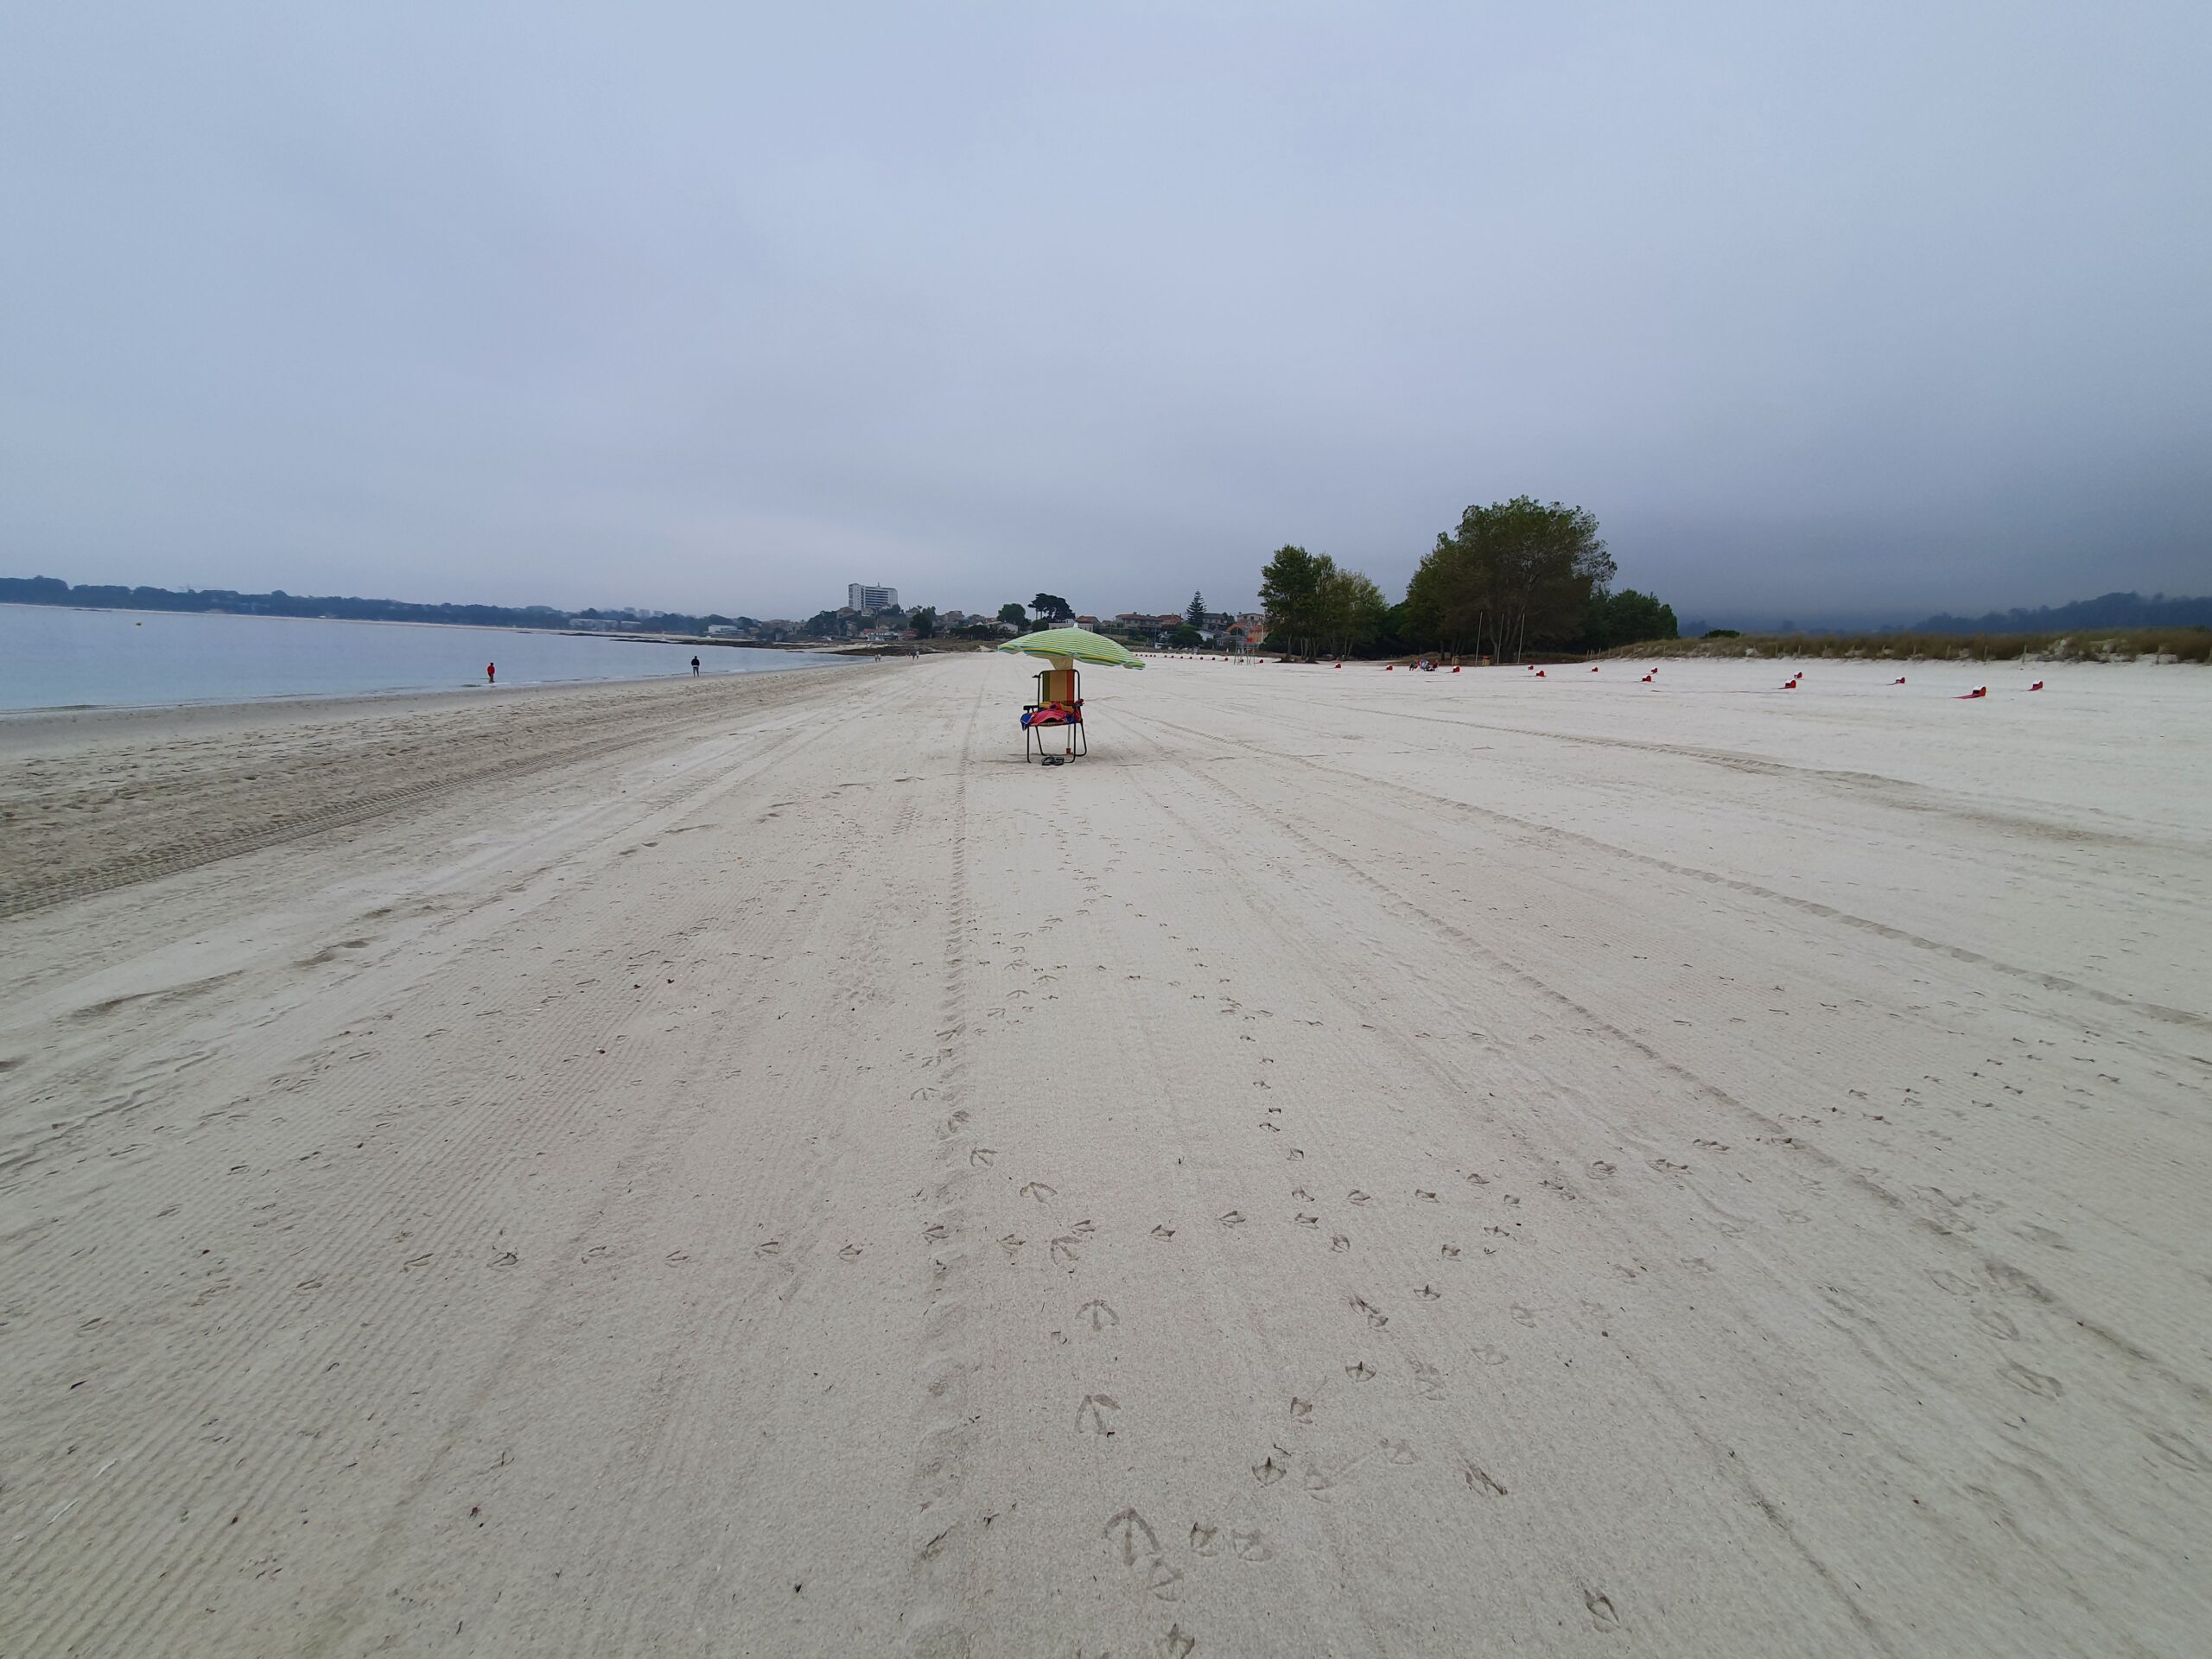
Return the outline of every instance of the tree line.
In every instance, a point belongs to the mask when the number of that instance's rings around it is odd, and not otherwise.
[[[1467,507],[1455,529],[1440,534],[1411,579],[1404,600],[1390,605],[1371,578],[1294,544],[1281,547],[1262,569],[1261,601],[1271,621],[1268,647],[1302,657],[1389,654],[1431,650],[1515,661],[1531,650],[1592,651],[1677,636],[1674,610],[1649,594],[1611,588],[1618,569],[1592,515],[1584,509],[1518,497],[1508,502]]]
[[[729,626],[756,636],[766,626],[753,617],[665,613],[603,612],[598,609],[563,610],[546,606],[512,607],[484,604],[422,603],[351,596],[290,594],[282,589],[257,594],[222,589],[171,590],[159,587],[70,583],[59,578],[35,576],[28,578],[0,577],[0,602],[194,613],[216,613],[316,619],[362,620],[541,629],[562,627],[571,617],[616,620],[639,631],[700,634],[711,626]]]

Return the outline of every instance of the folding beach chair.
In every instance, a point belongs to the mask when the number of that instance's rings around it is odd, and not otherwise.
[[[1065,669],[1048,669],[1037,674],[1037,702],[1025,706],[1021,720],[1025,734],[1025,760],[1033,758],[1050,765],[1087,754],[1087,735],[1084,728],[1078,671],[1071,667]],[[1065,728],[1065,748],[1057,756],[1047,753],[1047,731],[1054,727]]]

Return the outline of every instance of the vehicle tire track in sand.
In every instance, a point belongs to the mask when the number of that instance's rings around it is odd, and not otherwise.
[[[1536,822],[1346,768],[1326,766],[1313,758],[1281,752],[1279,758],[1366,790],[1382,790],[1413,798],[1429,810],[1444,809],[1465,818],[1506,826],[1533,840],[1573,842],[1607,858],[1640,864],[1688,879],[1733,891],[2001,974],[2042,988],[2080,995],[2118,1009],[2200,1031],[2212,1031],[2212,1016],[2127,996],[2043,970],[2020,967],[1963,946],[1944,943],[1817,901],[1628,849],[1574,830]],[[1135,719],[1228,749],[1219,734],[1176,724],[1148,712],[1133,715]]]
[[[1750,1469],[1692,1413],[1675,1389],[1665,1382],[1660,1372],[1618,1335],[1593,1330],[1666,1402],[1670,1416],[1699,1447],[1716,1478],[1740,1491],[1745,1501],[1825,1587],[1870,1646],[1886,1654],[1899,1650],[1848,1583],[1850,1568],[1832,1564],[1776,1499],[1761,1487]],[[1243,824],[1265,818],[1271,827],[1319,851],[1326,852],[1287,825],[1285,815],[1223,783],[1219,779],[1163,751],[1158,757],[1188,781],[1186,789],[1155,792],[1154,807],[1185,827],[1214,857],[1227,859],[1230,849],[1221,837],[1189,821],[1186,813],[1189,803],[1204,799],[1209,784],[1234,804],[1226,817]],[[1961,1380],[1957,1375],[1933,1372],[1907,1358],[1891,1355],[1887,1360],[1866,1352],[1862,1343],[1860,1351],[1878,1370],[1897,1376],[1900,1386],[1913,1389],[1931,1383],[1940,1389],[1956,1389]],[[1462,1079],[1446,1068],[1415,1039],[1427,1033],[1396,1028],[1391,1046],[1414,1064],[1429,1069],[1446,1098],[1460,1093]],[[2073,1501],[2099,1508],[2101,1502],[2095,1482],[2082,1479],[2083,1471],[2054,1464],[2044,1470],[2043,1481],[2061,1484]],[[1386,910],[1419,927],[1448,926],[1421,904],[1380,883],[1387,893]],[[1951,1548],[1970,1559],[1982,1555],[1977,1531],[1946,1522],[1943,1530]],[[1556,1003],[1559,995],[1505,962],[1493,950],[1484,953],[1520,982]],[[1295,871],[1275,865],[1268,890],[1300,892]],[[1786,1295],[1802,1292],[1802,1276],[1773,1275],[1776,1290]],[[1388,1016],[1378,1008],[1361,1007],[1362,1016],[1386,1033],[1393,1033]],[[1584,1031],[1618,1038],[1624,1035],[1574,1004],[1592,1022]],[[1385,1351],[1399,1346],[1400,1323],[1376,1334],[1376,1342]],[[1644,1059],[1678,1077],[1683,1075],[1645,1047],[1638,1050]],[[1249,845],[1239,843],[1243,861],[1274,864]],[[1586,1213],[1580,1224],[1607,1230],[1611,1217]],[[1540,1170],[1553,1164],[1532,1146],[1522,1148]],[[2076,1594],[2073,1599],[2086,1615],[2094,1613],[2093,1604]],[[1457,1448],[1462,1464],[1471,1468],[1478,1466],[1463,1448]],[[1510,1124],[1497,1124],[1516,1141],[1522,1140]],[[2063,1572],[2059,1563],[2053,1560],[2050,1570]],[[1903,1453],[1905,1466],[1912,1466],[1910,1453]],[[1701,1086],[1693,1084],[1696,1092],[1708,1092]],[[1861,1423],[1861,1434],[1871,1425]]]
[[[1703,1451],[1715,1477],[1739,1491],[1828,1593],[1874,1649],[1890,1656],[1898,1652],[1837,1572],[1815,1549],[1755,1479],[1749,1467],[1717,1444],[1670,1389],[1656,1388],[1681,1427]],[[1157,757],[1189,781],[1184,791],[1154,791],[1154,805],[1217,858],[1228,859],[1231,850],[1217,835],[1192,822],[1176,801],[1189,801],[1211,785],[1241,808],[1240,817],[1267,814],[1268,809],[1162,748]],[[1400,1322],[1370,1333],[1370,1344],[1378,1352],[1394,1354],[1414,1378],[1417,1398],[1440,1398],[1443,1373],[1433,1362],[1438,1356]],[[1398,1032],[1396,1047],[1415,1065],[1428,1071],[1446,1096],[1457,1092],[1463,1081],[1404,1032]],[[1452,1434],[1446,1442],[1468,1487],[1505,1495],[1461,1438]],[[1557,1167],[1555,1161],[1531,1145],[1519,1128],[1494,1112],[1488,1112],[1491,1126],[1511,1141],[1537,1172]],[[1436,919],[1408,901],[1397,899],[1400,914],[1424,927]],[[1605,1338],[1649,1382],[1656,1379],[1618,1339]],[[1351,1275],[1339,1275],[1339,1284],[1356,1308],[1365,1307]],[[1475,1350],[1478,1360],[1502,1363],[1505,1356],[1484,1344]],[[1611,1217],[1593,1217],[1583,1224],[1620,1231]],[[1307,842],[1279,816],[1273,816],[1274,828]],[[1340,1568],[1351,1566],[1341,1541],[1335,1551]],[[1371,1022],[1385,1019],[1379,1010],[1361,1009]]]
[[[976,1435],[969,1404],[974,1342],[969,1304],[969,1198],[981,1166],[971,1154],[991,1138],[969,1096],[965,1062],[969,1014],[966,966],[969,948],[969,793],[987,680],[980,678],[960,744],[949,819],[950,870],[942,885],[945,906],[938,1010],[939,1041],[929,1072],[928,1116],[940,1126],[929,1214],[945,1236],[924,1255],[920,1369],[923,1389],[910,1489],[913,1536],[899,1616],[904,1650],[916,1659],[960,1659],[970,1651],[975,1636],[968,1623],[980,1611],[974,1592],[976,1523],[963,1507]]]
[[[1892,1189],[1684,1065],[1503,954],[1496,948],[1395,888],[1365,866],[1317,839],[1258,799],[1237,791],[1215,772],[1188,766],[1188,775],[1237,802],[1248,812],[1271,817],[1276,829],[1378,894],[1406,918],[1446,938],[1457,948],[1478,954],[1522,983],[1694,1090],[1809,1158],[1831,1175],[1865,1193],[1950,1251],[1967,1256],[1992,1280],[2033,1279],[2025,1270],[1917,1211]],[[2112,1350],[2155,1373],[2200,1406],[2212,1405],[2212,1389],[2184,1376],[2177,1368],[2038,1284],[2038,1299]],[[1484,809],[1469,809],[1472,815],[1494,818],[1528,829],[1541,829]],[[1602,849],[1606,844],[1567,832],[1559,832]],[[2102,998],[2136,1009],[2145,1006],[2107,995]],[[1643,863],[1662,862],[1624,851],[1621,855]],[[1901,934],[1910,944],[1929,943]]]

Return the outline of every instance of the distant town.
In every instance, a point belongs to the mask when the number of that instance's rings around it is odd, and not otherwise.
[[[1030,601],[1007,601],[991,613],[931,606],[904,607],[895,587],[855,582],[848,585],[846,605],[798,621],[739,620],[709,626],[709,637],[744,637],[768,642],[817,640],[882,644],[943,639],[988,642],[1046,626],[1074,626],[1127,641],[1160,647],[1204,645],[1232,652],[1258,648],[1267,633],[1267,618],[1257,611],[1232,613],[1209,609],[1199,594],[1179,613],[1118,613],[1108,617],[1077,611],[1060,596],[1039,592]]]

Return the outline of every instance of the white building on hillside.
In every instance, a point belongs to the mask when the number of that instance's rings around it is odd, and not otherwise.
[[[867,585],[855,582],[849,584],[848,607],[862,613],[877,613],[899,607],[897,589],[888,587]]]

